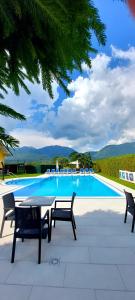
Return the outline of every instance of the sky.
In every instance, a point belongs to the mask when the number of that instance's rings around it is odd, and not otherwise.
[[[58,145],[71,147],[80,152],[98,150],[109,144],[117,144],[135,141],[135,44],[135,21],[126,4],[116,0],[94,0],[95,5],[98,7],[100,16],[106,27],[106,31],[107,41],[105,47],[100,47],[94,37],[93,44],[99,52],[92,58],[92,68],[90,69],[84,64],[82,65],[83,73],[74,72],[71,83],[67,85],[71,93],[69,98],[55,81],[53,84],[54,100],[50,99],[48,93],[42,89],[42,85],[28,83],[28,86],[31,91],[31,95],[27,95],[21,88],[20,97],[15,96],[13,92],[9,91],[8,96],[6,96],[5,103],[13,108],[27,117],[27,121],[23,122],[0,116],[0,122],[2,127],[6,128],[7,132],[12,135],[20,141],[20,146],[30,146],[38,148],[44,147],[50,145]]]

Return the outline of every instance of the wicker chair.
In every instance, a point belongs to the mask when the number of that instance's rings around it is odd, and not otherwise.
[[[75,199],[76,194],[77,193],[73,192],[72,197],[72,199],[68,201],[62,201],[56,200],[55,203],[55,207],[51,209],[51,213],[50,230],[50,241],[51,239],[52,225],[52,221],[54,221],[54,228],[55,226],[55,222],[58,221],[67,221],[71,222],[74,236],[75,241],[76,239],[76,231],[75,233],[76,227],[75,220],[73,212],[74,199]],[[61,203],[62,202],[69,203],[72,205],[68,208],[60,208],[56,207],[57,203]]]
[[[41,219],[41,211],[40,207],[15,207],[15,228],[14,233],[12,250],[11,263],[15,262],[14,261],[16,244],[16,239],[18,238],[22,239],[23,242],[25,238],[26,239],[38,239],[39,243],[38,244],[38,262],[40,265],[41,259],[41,242],[42,238],[46,238],[48,234],[48,242],[50,241],[49,218],[49,213],[48,209],[43,219]],[[46,229],[45,226],[46,222],[48,226]]]
[[[15,207],[15,202],[14,195],[13,193],[9,193],[7,194],[2,197],[3,203],[3,207],[4,211],[3,216],[1,227],[0,236],[2,237],[4,226],[5,221],[11,221],[11,227],[12,225],[12,224],[15,219],[15,215],[14,211]]]
[[[128,211],[133,217],[132,222],[131,232],[134,232],[135,216],[135,205],[134,198],[132,194],[133,193],[130,193],[124,190],[124,191],[126,198],[126,208],[125,212],[124,223],[126,223],[127,219],[127,215]]]

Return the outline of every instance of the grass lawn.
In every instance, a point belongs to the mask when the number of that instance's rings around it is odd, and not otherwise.
[[[133,189],[135,189],[135,183],[133,183],[119,179],[119,178],[111,176],[107,176],[107,175],[101,172],[100,171],[99,175],[103,176],[116,182],[123,185]]]
[[[23,174],[19,174],[9,175],[4,175],[4,179],[9,179],[12,178],[10,179],[15,178],[28,177],[35,177],[41,175],[41,173],[28,174],[24,173]],[[2,175],[0,179],[2,180]]]

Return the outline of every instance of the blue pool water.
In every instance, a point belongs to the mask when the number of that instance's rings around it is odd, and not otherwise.
[[[18,179],[7,182],[8,186],[9,184],[24,185],[24,187],[14,192],[15,196],[67,196],[71,196],[71,195],[73,191],[77,193],[77,196],[103,197],[103,196],[110,197],[117,197],[121,195],[94,177],[92,176],[54,176],[52,177],[46,178],[22,179]]]

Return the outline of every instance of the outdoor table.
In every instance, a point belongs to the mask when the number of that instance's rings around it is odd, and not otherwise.
[[[40,196],[30,196],[32,197],[28,197],[27,200],[25,200],[22,202],[21,203],[19,206],[40,206],[38,207],[45,206],[51,206],[53,203],[56,197]]]

